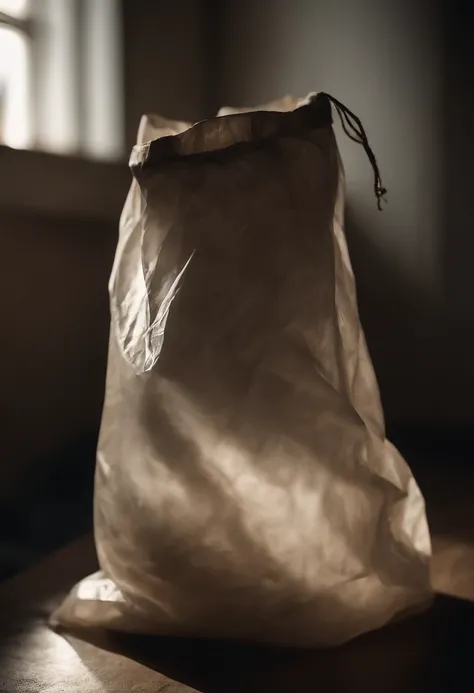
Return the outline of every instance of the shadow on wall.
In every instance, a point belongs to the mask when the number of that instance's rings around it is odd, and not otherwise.
[[[446,61],[444,78],[443,123],[444,156],[444,175],[443,196],[444,210],[443,229],[444,251],[443,255],[446,280],[446,306],[449,329],[444,350],[445,358],[450,370],[452,390],[447,400],[452,408],[460,408],[472,428],[474,414],[473,400],[474,392],[474,217],[473,213],[474,169],[472,164],[474,156],[474,138],[472,134],[472,124],[474,117],[474,6],[467,0],[456,0],[451,3],[446,3],[444,28]]]
[[[410,274],[397,267],[392,256],[384,252],[384,248],[376,243],[377,233],[372,229],[367,229],[359,222],[355,206],[349,203],[346,208],[345,229],[357,286],[359,310],[369,349],[378,379],[387,420],[395,425],[417,420],[420,425],[431,423],[437,412],[426,407],[426,396],[424,392],[434,365],[424,349],[425,344],[432,338],[434,327],[428,316],[429,295],[424,295],[419,285],[410,279]],[[433,408],[437,406],[436,398],[432,398]]]
[[[472,134],[472,124],[474,116],[474,40],[474,6],[465,0],[456,0],[445,7],[445,50],[449,58],[445,66],[444,95],[444,124],[443,131],[445,168],[444,195],[444,258],[447,281],[447,297],[450,314],[457,323],[474,323],[474,225],[473,215],[474,171],[472,164],[474,153],[474,138]]]
[[[459,432],[472,424],[472,394],[474,390],[474,361],[472,356],[474,341],[474,321],[471,311],[458,314],[450,308],[449,303],[439,306],[439,311],[433,316],[431,297],[414,282],[409,273],[396,265],[392,257],[376,244],[377,233],[360,223],[353,205],[346,208],[346,234],[357,285],[360,316],[379,383],[387,421],[394,426],[416,426],[426,430],[444,427],[449,430],[455,429]],[[456,246],[458,255],[465,243]],[[465,298],[466,302],[473,297],[469,294]],[[449,180],[449,168],[446,175]]]
[[[89,527],[91,515],[92,482],[95,459],[95,440],[99,428],[104,387],[109,324],[107,284],[116,243],[116,223],[87,218],[68,218],[62,215],[2,210],[0,217],[0,313],[2,317],[2,337],[0,341],[1,443],[0,488],[0,579]]]
[[[84,435],[94,435],[99,425],[104,386],[109,322],[107,286],[116,240],[116,224],[88,219],[68,218],[28,213],[2,211],[0,243],[0,313],[2,317],[2,338],[0,344],[0,375],[2,434],[0,478],[0,505],[12,498],[26,497],[35,483],[33,472],[42,459],[42,474],[47,472],[44,461],[66,450]]]

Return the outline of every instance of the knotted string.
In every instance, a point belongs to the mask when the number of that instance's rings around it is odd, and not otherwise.
[[[387,192],[386,188],[383,186],[379,169],[376,158],[371,148],[365,131],[361,121],[358,117],[339,101],[327,93],[321,92],[317,94],[326,97],[334,106],[339,116],[345,134],[353,141],[363,146],[365,151],[372,166],[374,174],[374,191],[377,201],[378,210],[382,210],[382,200],[386,201],[385,196]]]

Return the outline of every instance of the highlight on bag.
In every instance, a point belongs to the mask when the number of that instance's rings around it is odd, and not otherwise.
[[[95,537],[101,571],[77,584],[51,620],[55,625],[107,628],[155,634],[232,638],[294,646],[334,646],[426,607],[431,599],[429,572],[431,546],[423,499],[410,468],[387,439],[378,388],[358,314],[355,284],[344,233],[344,174],[332,125],[332,107],[339,116],[344,132],[364,148],[374,172],[374,192],[379,208],[385,194],[377,164],[361,121],[336,98],[320,92],[301,99],[288,98],[257,109],[222,109],[219,116],[193,125],[145,116],[130,161],[134,177],[121,217],[118,245],[109,284],[111,319],[106,392],[98,451],[95,486]]]

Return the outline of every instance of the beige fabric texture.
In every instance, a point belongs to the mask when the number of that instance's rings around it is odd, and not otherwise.
[[[343,229],[344,175],[331,123],[321,117],[318,98],[309,97],[280,107],[219,117],[193,125],[144,120],[131,160],[135,178],[121,218],[120,237],[110,282],[111,326],[106,395],[97,460],[95,499],[95,535],[101,571],[75,587],[55,616],[55,622],[152,633],[235,638],[288,645],[334,646],[425,606],[431,598],[429,575],[431,548],[423,498],[407,464],[386,438],[379,394],[358,314],[355,285]]]

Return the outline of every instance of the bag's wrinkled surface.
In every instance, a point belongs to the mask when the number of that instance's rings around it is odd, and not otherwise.
[[[406,463],[387,440],[377,386],[358,316],[355,288],[343,230],[343,175],[331,121],[321,116],[318,98],[291,112],[252,112],[204,121],[186,130],[186,124],[144,121],[141,140],[176,133],[136,147],[131,157],[135,178],[121,220],[120,238],[110,284],[112,318],[106,395],[96,471],[95,514],[96,543],[102,571],[76,586],[55,617],[60,622],[169,634],[233,637],[295,645],[333,645],[378,627],[424,605],[430,599],[429,574],[430,542],[422,496]]]

